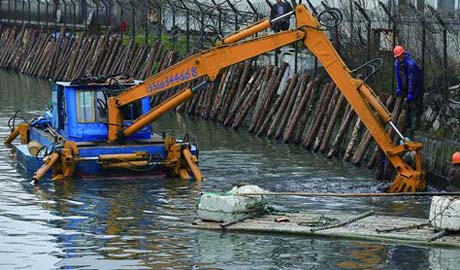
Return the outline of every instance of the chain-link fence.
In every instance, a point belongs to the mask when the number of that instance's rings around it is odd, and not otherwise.
[[[337,7],[343,11],[344,17],[343,23],[339,25],[340,40],[344,49],[340,50],[349,65],[357,65],[373,58],[382,58],[385,64],[377,77],[373,82],[378,91],[394,91],[396,82],[394,73],[392,49],[399,44],[404,46],[423,71],[424,83],[424,92],[420,97],[418,107],[418,116],[424,116],[429,129],[437,129],[441,126],[445,126],[446,130],[459,130],[452,127],[458,124],[459,115],[457,110],[459,97],[459,75],[460,51],[458,50],[460,34],[459,11],[454,9],[446,10],[447,6],[442,9],[436,9],[429,4],[434,1],[399,1],[398,5],[395,0],[383,1],[353,1],[340,1]],[[423,115],[423,109],[427,112],[427,104],[429,107],[427,115]]]
[[[0,20],[3,25],[18,25],[42,27],[49,29],[64,27],[70,30],[77,31],[85,31],[92,27],[98,28],[102,26],[105,28],[115,24],[115,18],[114,14],[115,8],[115,2],[111,0],[98,0],[96,1],[86,0],[0,0]]]
[[[210,0],[206,1],[188,0],[161,0],[155,1],[111,0],[0,0],[0,21],[3,25],[36,26],[58,31],[62,26],[73,32],[84,31],[91,31],[95,33],[108,30],[133,38],[140,42],[152,42],[159,39],[174,46],[182,45],[181,49],[190,52],[205,48],[213,43],[219,37],[239,29],[243,26],[254,22],[267,15],[268,5],[259,3],[253,3],[248,0]]]

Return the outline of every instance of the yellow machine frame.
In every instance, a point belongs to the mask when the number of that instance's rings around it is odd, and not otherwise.
[[[349,69],[338,54],[323,30],[319,22],[303,4],[295,7],[296,29],[289,30],[244,41],[242,40],[270,27],[271,21],[266,19],[254,24],[219,41],[215,47],[191,56],[144,81],[144,83],[133,87],[127,91],[117,96],[109,98],[109,142],[114,142],[130,135],[190,98],[193,94],[192,89],[186,89],[172,97],[135,121],[132,126],[122,129],[123,118],[119,108],[148,96],[155,95],[203,76],[207,76],[207,81],[214,81],[219,73],[225,68],[232,65],[301,40],[312,54],[316,56],[369,131],[395,168],[397,175],[390,188],[390,192],[420,191],[427,187],[421,165],[421,158],[420,151],[423,144],[405,141],[402,146],[394,146],[391,138],[385,130],[384,124],[390,124],[402,138],[404,138],[391,121],[391,115],[372,90],[363,80],[353,78]],[[401,154],[408,151],[416,151],[416,169],[411,168],[402,158]]]

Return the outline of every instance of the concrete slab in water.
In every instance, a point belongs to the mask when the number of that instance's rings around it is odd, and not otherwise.
[[[197,220],[191,226],[192,228],[210,230],[225,230],[231,232],[256,232],[284,234],[292,234],[310,236],[321,236],[326,237],[358,239],[376,241],[401,242],[420,245],[438,246],[455,247],[460,248],[460,234],[449,234],[432,241],[429,240],[440,234],[429,225],[423,225],[428,223],[427,219],[414,218],[390,216],[371,215],[342,226],[334,228],[324,229],[326,225],[343,223],[353,219],[353,216],[342,214],[328,214],[326,217],[330,224],[321,224],[321,219],[322,215],[317,213],[295,213],[297,214],[273,215],[265,215],[265,216],[247,220],[222,228],[220,223]],[[386,230],[396,228],[414,227],[414,225],[422,225],[417,228],[409,228],[389,231],[387,232],[378,232],[377,230]],[[286,218],[290,221],[284,222],[275,222],[275,220],[282,217]]]

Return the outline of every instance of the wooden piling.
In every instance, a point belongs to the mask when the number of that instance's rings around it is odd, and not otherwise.
[[[321,145],[324,138],[324,133],[325,133],[334,107],[340,94],[340,93],[336,86],[333,91],[333,95],[330,100],[328,104],[327,109],[325,109],[323,119],[318,132],[316,136],[315,142],[313,146],[313,151],[316,152],[318,151]]]
[[[229,67],[231,68],[226,68],[223,72],[218,85],[216,91],[217,92],[214,98],[213,104],[211,108],[210,117],[211,120],[215,120],[217,117],[220,111],[221,105],[223,101],[224,91],[225,93],[224,87],[228,80],[230,76],[231,71],[233,67]]]
[[[79,55],[79,51],[81,50],[84,38],[84,34],[81,34],[83,35],[79,37],[75,45],[70,57],[69,66],[67,69],[65,74],[64,77],[65,80],[71,80],[73,77],[73,72],[75,69],[76,64],[78,60]]]
[[[342,105],[345,101],[344,95],[340,94],[338,100],[336,104],[330,120],[326,129],[322,143],[319,150],[322,154],[323,153],[327,150],[329,143],[331,137],[338,118],[339,114],[342,110]]]
[[[392,111],[391,118],[392,123],[396,123],[398,118],[401,111],[402,105],[403,100],[402,97],[397,97]],[[367,164],[367,168],[372,168],[376,162],[379,155],[380,150],[381,151],[379,146],[377,144],[374,149],[373,153]],[[388,125],[385,130],[390,137],[393,141],[394,136],[394,132]]]
[[[218,120],[222,123],[224,122],[229,112],[231,103],[236,93],[238,86],[238,82],[242,74],[243,70],[243,66],[240,64],[235,68],[230,80],[229,83],[228,89],[226,93],[222,108],[219,115]]]
[[[368,130],[366,130],[364,135],[351,160],[352,164],[357,165],[361,162],[369,146],[373,139],[372,136]],[[394,100],[392,96],[389,96],[385,102],[386,109],[391,107]]]
[[[249,89],[253,87],[244,87],[248,85],[248,78],[251,65],[251,61],[247,61],[243,64],[242,73],[237,84],[236,92],[232,101],[229,107],[229,111],[223,122],[224,126],[230,126],[233,121],[235,116],[240,109],[241,105],[246,98],[249,93]]]
[[[348,103],[345,112],[344,116],[342,119],[340,127],[335,137],[330,150],[327,155],[327,158],[331,158],[339,153],[341,146],[347,130],[355,114],[354,111]]]
[[[314,140],[322,122],[324,115],[325,111],[333,93],[336,86],[332,83],[326,83],[321,94],[320,100],[317,105],[315,111],[312,116],[314,120],[313,124],[311,126],[303,143],[303,146],[307,149],[311,148],[313,144]]]
[[[258,136],[262,136],[264,135],[266,130],[269,128],[270,122],[274,122],[272,120],[277,112],[285,96],[286,96],[287,90],[290,84],[291,79],[289,79],[286,85],[286,86],[279,97],[277,98],[275,103],[271,106],[269,112],[263,120],[263,122],[258,130],[257,129],[256,135]]]
[[[307,74],[303,74],[300,81],[301,81],[300,87],[291,113],[283,136],[283,141],[287,143],[291,140],[292,135],[298,123],[298,120],[302,112],[307,114],[305,106],[308,99],[309,94],[307,90],[308,90],[309,77]]]
[[[253,107],[256,100],[259,94],[262,90],[262,89],[261,85],[260,87],[255,87],[254,91],[251,91],[251,92],[244,102],[243,102],[241,107],[238,111],[232,124],[232,128],[235,129],[239,128],[251,108],[252,107]],[[263,71],[268,74],[269,72],[266,70]]]
[[[349,161],[353,153],[355,146],[355,145],[358,140],[360,136],[360,132],[362,127],[363,126],[361,121],[357,115],[356,117],[356,121],[349,141],[346,148],[343,160],[345,161]]]
[[[319,88],[317,85],[319,82],[319,78],[315,78],[315,79],[310,81],[307,85],[306,95],[307,95],[305,103],[304,112],[300,111],[299,112],[300,117],[296,129],[292,130],[294,135],[294,130],[295,130],[295,134],[293,138],[293,142],[297,144],[301,144],[303,134],[308,131],[307,125],[310,117],[313,111],[313,104],[316,99],[316,95]]]
[[[274,136],[278,126],[281,125],[281,121],[283,117],[285,111],[291,98],[293,92],[297,84],[298,77],[295,73],[290,79],[286,92],[283,96],[283,98],[275,115],[267,133],[267,137],[272,137]]]
[[[277,71],[275,67],[270,75],[270,79],[268,82],[268,88],[266,94],[261,95],[260,101],[258,101],[259,105],[256,104],[256,109],[255,114],[252,120],[249,128],[249,132],[258,133],[265,120],[265,116],[268,115],[271,109],[271,105],[276,98],[278,89],[280,85],[282,78],[283,78],[288,65],[283,62]]]
[[[283,114],[282,115],[278,126],[274,137],[277,141],[279,139],[285,130],[285,126],[287,125],[288,121],[293,109],[295,101],[298,97],[298,93],[300,92],[301,86],[305,86],[305,83],[302,83],[302,80],[307,80],[309,76],[305,74],[299,78],[301,80],[297,80],[296,84],[293,89],[288,100],[287,105],[283,110]]]
[[[111,52],[107,55],[109,55],[104,68],[102,74],[107,74],[111,73],[111,71],[113,64],[116,60],[117,56],[117,52],[121,51],[120,50],[121,43],[121,39],[115,38],[114,38],[111,43]]]

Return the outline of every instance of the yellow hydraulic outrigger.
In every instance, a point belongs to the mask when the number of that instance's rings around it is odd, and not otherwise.
[[[421,158],[420,151],[423,144],[405,141],[403,136],[391,121],[391,115],[372,90],[363,80],[353,78],[349,69],[335,50],[319,22],[304,5],[298,5],[293,12],[271,20],[266,19],[259,22],[220,40],[216,46],[210,49],[191,56],[146,80],[143,84],[138,85],[117,96],[109,98],[108,110],[109,116],[109,142],[114,142],[130,135],[190,98],[194,91],[187,88],[153,109],[147,114],[134,121],[133,125],[122,129],[122,116],[120,108],[142,98],[160,93],[200,77],[207,76],[207,81],[214,81],[219,73],[225,68],[232,65],[301,40],[312,54],[316,56],[376,141],[396,169],[397,175],[390,188],[389,192],[412,192],[424,190],[426,185],[421,165]],[[268,28],[276,21],[295,13],[296,23],[296,29],[289,30],[244,41],[242,40]],[[385,130],[384,124],[389,124],[404,141],[403,145],[395,146],[390,136]],[[411,168],[400,155],[408,151],[416,151],[416,169]]]

